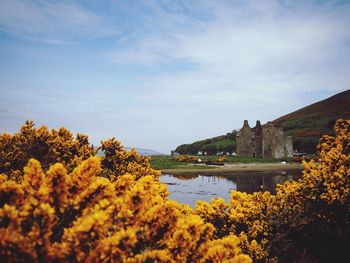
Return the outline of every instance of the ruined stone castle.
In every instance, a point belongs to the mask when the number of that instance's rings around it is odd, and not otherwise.
[[[256,126],[251,129],[246,119],[242,128],[238,132],[236,136],[237,150],[237,155],[240,156],[255,157],[272,158],[279,159],[277,158],[293,157],[293,152],[292,137],[290,136],[285,137],[283,133],[283,127],[275,125],[270,122],[262,126],[259,121],[256,122]]]

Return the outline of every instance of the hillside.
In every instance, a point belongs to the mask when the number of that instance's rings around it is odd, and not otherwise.
[[[293,136],[293,147],[300,152],[314,153],[320,137],[327,134],[332,135],[333,131],[332,129],[337,119],[341,118],[346,119],[350,119],[350,89],[326,99],[310,105],[274,120],[272,122],[283,126],[285,134]],[[235,136],[235,132],[232,133],[194,142],[189,144],[184,144],[177,147],[174,151],[183,154],[197,154],[198,151],[205,151],[209,154],[214,154],[219,151],[230,152],[235,151],[236,145]]]
[[[337,119],[341,118],[346,119],[350,119],[350,90],[346,90],[331,97],[310,105],[274,120],[273,123],[282,125],[284,129],[285,134],[293,136],[293,145],[296,150],[306,152],[313,152],[321,136],[326,134],[333,135],[333,131],[332,129]]]
[[[233,132],[223,135],[203,140],[197,141],[193,143],[189,144],[185,144],[178,146],[175,150],[175,152],[182,154],[197,154],[199,151],[206,152],[211,155],[216,153],[220,151],[226,152],[230,152],[235,151],[236,145],[235,137],[236,135],[236,131],[233,131]]]

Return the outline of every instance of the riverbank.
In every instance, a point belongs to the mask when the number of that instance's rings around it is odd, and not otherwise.
[[[161,169],[162,174],[183,175],[192,175],[196,174],[207,175],[228,175],[233,173],[244,172],[274,172],[278,171],[299,170],[303,169],[301,163],[289,163],[285,164],[279,163],[237,163],[233,164],[227,164],[220,166],[203,166],[203,165],[196,167],[196,165],[192,165],[188,168],[184,167],[172,169]]]

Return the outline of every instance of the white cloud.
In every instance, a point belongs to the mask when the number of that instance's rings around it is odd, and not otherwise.
[[[81,50],[81,55],[76,57],[74,51],[70,52],[64,64],[48,70],[50,77],[43,85],[42,76],[31,76],[43,91],[53,83],[59,82],[72,96],[73,100],[62,99],[55,101],[56,94],[50,99],[37,98],[41,106],[52,103],[44,113],[38,105],[36,110],[28,111],[32,105],[22,105],[23,112],[41,117],[42,122],[56,118],[72,129],[79,130],[83,127],[96,141],[116,135],[125,145],[156,149],[162,152],[167,152],[179,144],[225,133],[242,125],[243,119],[268,121],[342,90],[348,89],[350,80],[350,15],[350,4],[340,5],[333,1],[324,2],[306,1],[256,1],[252,0],[236,1],[170,1],[164,0],[136,1],[113,1],[108,12],[106,6],[95,8],[75,2],[46,1],[0,0],[0,29],[21,38],[38,40],[54,44],[72,43],[117,32],[118,34],[98,43],[84,46]],[[84,102],[81,97],[77,106],[74,100],[79,92],[83,94]],[[62,75],[49,71],[62,68]],[[81,57],[87,58],[87,62],[75,63]],[[64,70],[64,65],[73,64],[80,68],[70,67]],[[61,83],[57,78],[66,80]],[[114,43],[115,49],[109,49]],[[86,91],[87,85],[92,91]]]
[[[339,6],[332,3],[292,2],[288,5],[278,1],[249,1],[231,4],[222,1],[212,2],[203,2],[202,8],[207,8],[211,14],[210,19],[195,19],[190,9],[191,16],[168,13],[166,24],[155,29],[156,33],[139,36],[125,48],[120,46],[110,54],[110,58],[118,65],[148,69],[152,68],[160,70],[160,74],[151,76],[142,85],[148,92],[143,101],[161,100],[160,105],[154,106],[158,109],[162,106],[161,113],[156,115],[163,120],[163,124],[158,128],[160,133],[173,129],[175,134],[163,144],[168,146],[170,141],[175,144],[215,135],[240,127],[243,119],[268,121],[311,103],[310,96],[302,96],[311,92],[317,95],[312,98],[324,99],[324,93],[331,94],[350,88],[350,32],[347,28],[350,24],[350,4]],[[158,10],[159,16],[151,19],[162,21],[165,10]],[[190,69],[179,66],[175,71],[168,65],[191,65]],[[189,19],[194,22],[186,27],[178,27],[177,24],[187,24]],[[164,116],[176,116],[169,121],[164,120]],[[157,139],[157,144],[161,144],[161,139]]]
[[[0,30],[4,31],[15,36],[35,41],[39,41],[51,44],[68,44],[75,43],[79,37],[95,37],[113,33],[115,30],[108,26],[105,20],[92,12],[71,1],[36,1],[14,0],[0,0]]]
[[[217,4],[213,10],[213,20],[195,21],[193,26],[186,28],[171,27],[166,31],[146,37],[142,36],[126,48],[120,47],[113,51],[110,57],[114,62],[129,66],[160,67],[167,64],[187,63],[194,65],[192,72],[170,72],[167,76],[155,77],[155,84],[157,91],[164,90],[166,94],[169,88],[185,90],[179,93],[190,93],[197,94],[198,89],[240,90],[245,89],[252,91],[267,89],[272,93],[282,89],[302,90],[306,88],[319,89],[312,85],[324,81],[324,85],[340,90],[345,88],[340,74],[350,73],[346,71],[338,73],[338,81],[331,80],[332,83],[326,83],[332,74],[345,66],[334,61],[349,52],[350,33],[347,29],[350,23],[349,11],[350,5],[340,7],[321,4],[317,5],[301,4],[290,7],[286,7],[276,1],[267,1],[268,5],[263,5],[258,1],[252,1],[247,5],[241,6]],[[170,13],[168,20],[172,21],[173,17]],[[164,13],[159,13],[162,18]],[[343,58],[342,63],[346,63]]]

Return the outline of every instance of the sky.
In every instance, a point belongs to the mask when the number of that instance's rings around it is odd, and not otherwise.
[[[26,120],[33,120],[37,126],[45,125],[51,128],[66,127],[72,131],[88,134],[91,143],[98,145],[101,140],[115,137],[126,146],[152,149],[166,154],[181,144],[225,134],[241,127],[246,118],[253,125],[257,119],[264,123],[350,88],[350,1],[310,1],[192,0],[144,0],[46,1],[0,0],[0,132],[15,133]]]

